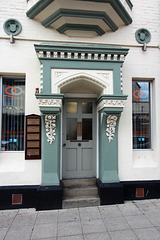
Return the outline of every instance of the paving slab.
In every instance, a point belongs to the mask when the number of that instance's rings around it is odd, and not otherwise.
[[[32,240],[57,240],[57,237],[54,237],[50,238],[38,238]]]
[[[136,235],[133,231],[134,230],[127,229],[129,230],[125,230],[117,231],[109,232],[109,234],[111,238],[111,240],[139,240]]]
[[[136,229],[135,232],[138,237],[139,240],[160,240],[160,233],[157,229],[153,228],[145,228],[143,229]]]
[[[160,210],[154,203],[149,200],[139,201],[141,200],[137,201],[136,200],[135,204],[140,210],[143,214],[144,213],[150,211],[156,211],[154,212],[159,211],[160,211]]]
[[[18,226],[14,226],[10,228],[6,235],[5,240],[29,240],[31,236],[33,228],[32,229],[32,225],[28,226],[30,225],[26,226],[25,225],[20,227]]]
[[[16,215],[12,224],[12,226],[20,226],[18,227],[31,225],[33,226],[34,224],[38,213],[28,213],[24,214],[20,214]]]
[[[160,208],[160,199],[151,199],[150,201],[154,204],[159,208]]]
[[[149,220],[143,215],[136,215],[132,216],[125,216],[126,221],[128,222],[132,229],[141,228],[152,228],[153,226]]]
[[[91,220],[101,218],[101,215],[99,210],[98,207],[88,207],[84,208],[79,208],[79,210],[81,221],[86,220]]]
[[[66,236],[58,237],[57,240],[83,240],[84,239],[82,235],[76,235],[78,236],[73,235],[75,236]]]
[[[14,220],[15,218],[15,216],[1,215],[0,218],[0,228],[9,228]]]
[[[118,207],[120,211],[124,216],[131,215],[141,215],[143,214],[139,208],[134,204],[136,203],[132,203],[132,202],[130,203],[122,204],[118,205]]]
[[[46,212],[41,211],[43,212],[38,212],[38,214],[36,220],[35,225],[40,224],[46,224],[57,223],[58,219],[58,217],[59,211],[44,211]]]
[[[114,231],[123,230],[130,229],[130,227],[128,223],[127,222],[124,217],[107,217],[109,218],[104,218],[104,220],[106,227],[108,231]]]
[[[94,219],[90,220],[86,220],[82,222],[82,226],[83,232],[84,234],[89,233],[95,233],[106,232],[107,230],[104,223],[102,219]]]
[[[37,213],[35,208],[26,208],[22,209],[19,209],[18,214],[28,214]]]
[[[154,225],[152,226],[159,227],[160,227],[160,213],[151,211],[149,211],[145,213],[144,216],[146,216],[146,218]]]
[[[0,228],[0,240],[3,240],[6,234],[7,234],[8,228]]]
[[[82,223],[78,222],[74,221],[76,222],[62,222],[58,223],[58,237],[63,236],[69,236],[78,235],[82,235],[82,229],[81,224]]]
[[[109,217],[121,217],[122,215],[122,214],[119,209],[116,205],[106,205],[104,206],[100,206],[98,207],[101,214],[102,218]]]
[[[63,209],[59,211],[58,222],[67,222],[72,221],[70,222],[75,221],[80,221],[79,211],[78,208],[73,208],[75,209]]]
[[[4,215],[10,217],[16,216],[18,214],[19,210],[19,209],[15,210],[0,210],[0,217]]]
[[[84,237],[85,240],[111,240],[111,239],[108,233],[106,232],[102,233],[98,233],[90,234],[85,234]]]
[[[56,237],[57,235],[57,224],[55,223],[51,223],[53,224],[45,224],[39,225],[35,225],[33,231],[31,238],[32,239],[43,238],[47,238]]]

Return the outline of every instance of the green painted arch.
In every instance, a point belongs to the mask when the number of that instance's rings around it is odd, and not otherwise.
[[[116,31],[118,28],[118,27],[112,20],[105,12],[91,11],[79,10],[63,9],[59,9],[45,20],[42,23],[43,26],[46,27],[47,27],[53,23],[60,18],[65,16],[70,17],[87,18],[100,19],[104,21],[111,29],[112,31]]]
[[[67,23],[63,25],[56,30],[60,33],[63,33],[68,30],[77,30],[81,31],[79,30],[84,31],[93,31],[97,33],[97,34],[101,36],[102,35],[105,33],[98,25],[89,25],[85,24],[87,25],[83,24],[67,24]]]

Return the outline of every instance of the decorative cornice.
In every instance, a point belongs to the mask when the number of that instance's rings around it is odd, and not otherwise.
[[[51,107],[58,108],[62,109],[62,99],[38,99],[39,108],[40,107]]]
[[[46,115],[45,118],[45,124],[46,132],[47,140],[51,145],[54,140],[55,142],[56,130],[56,116],[48,115]]]
[[[103,100],[98,104],[97,109],[99,111],[103,109],[104,108],[123,108],[125,104],[125,100],[119,99],[120,100],[116,99],[105,99]]]
[[[110,115],[107,117],[106,130],[106,136],[108,137],[108,141],[110,142],[113,141],[115,132],[116,130],[116,125],[118,117],[114,115]]]
[[[125,59],[125,57],[128,53],[129,49],[125,49],[117,47],[100,46],[82,45],[78,45],[60,44],[54,45],[56,44],[41,44],[39,45],[35,45],[35,49],[37,53],[38,58],[42,60],[50,60],[48,59],[57,60],[68,60],[83,61],[98,61],[115,62],[119,62],[123,63]]]

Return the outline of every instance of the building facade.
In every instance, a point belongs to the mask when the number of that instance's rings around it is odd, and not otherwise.
[[[12,2],[6,1],[1,1],[0,6],[1,15],[0,42],[1,47],[0,66],[0,107],[0,192],[1,198],[0,208],[33,207],[37,209],[54,209],[62,207],[63,195],[62,179],[81,179],[96,178],[100,200],[100,204],[122,203],[126,200],[133,199],[160,198],[160,163],[159,159],[160,151],[159,147],[160,141],[159,136],[160,130],[159,123],[160,111],[159,107],[160,73],[159,69],[160,61],[159,53],[160,49],[160,0],[149,2],[142,0],[82,0],[78,1],[70,0],[33,0],[23,1],[17,0]]]

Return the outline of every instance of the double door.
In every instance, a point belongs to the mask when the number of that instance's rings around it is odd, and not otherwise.
[[[63,126],[63,145],[62,149],[63,161],[62,163],[63,167],[63,178],[78,178],[91,177],[95,176],[96,167],[96,120],[95,101],[91,99],[88,100],[84,99],[66,99],[64,103]]]

